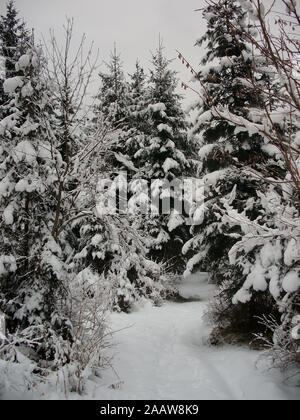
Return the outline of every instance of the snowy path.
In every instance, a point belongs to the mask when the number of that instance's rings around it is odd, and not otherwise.
[[[275,372],[260,372],[254,367],[259,353],[243,348],[230,347],[212,348],[205,345],[204,340],[208,332],[201,318],[206,306],[205,300],[185,303],[168,303],[158,308],[147,306],[128,315],[122,314],[112,314],[113,330],[121,330],[114,335],[115,344],[113,365],[117,375],[111,370],[106,371],[100,385],[88,397],[99,399],[196,399],[300,399],[299,389],[290,388],[282,384],[279,373]],[[203,284],[204,277],[194,278],[181,292],[187,297],[195,296],[207,298],[211,292],[211,286]]]

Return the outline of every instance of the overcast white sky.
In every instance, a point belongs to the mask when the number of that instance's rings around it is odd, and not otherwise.
[[[29,28],[35,28],[36,41],[43,36],[49,38],[49,28],[54,29],[59,40],[62,35],[62,27],[67,17],[74,17],[74,30],[76,34],[74,41],[79,40],[81,34],[86,33],[88,41],[95,41],[95,48],[99,49],[100,54],[99,65],[104,60],[108,60],[115,41],[123,59],[125,72],[132,72],[137,58],[139,58],[146,71],[149,67],[149,62],[151,58],[150,51],[155,51],[158,44],[159,33],[163,39],[166,48],[165,52],[168,58],[176,58],[176,49],[181,51],[191,62],[196,68],[201,59],[200,49],[194,46],[195,41],[205,32],[205,24],[201,17],[201,13],[194,10],[203,6],[204,0],[15,0],[16,6]],[[186,82],[190,80],[190,75],[177,59],[174,62],[174,69],[180,72],[178,78]],[[6,0],[0,0],[0,14],[5,13]]]

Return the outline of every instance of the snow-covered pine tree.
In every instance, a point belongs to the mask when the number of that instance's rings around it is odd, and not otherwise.
[[[107,71],[106,73],[103,72],[99,73],[101,80],[101,87],[98,95],[99,103],[99,107],[104,116],[109,122],[110,125],[115,128],[122,128],[126,127],[128,120],[128,108],[129,102],[128,85],[125,79],[121,58],[119,53],[118,53],[115,44],[114,49],[111,53],[110,61],[106,63]]]
[[[69,47],[65,48],[63,55],[59,49],[53,52],[55,73],[47,66],[40,50],[32,46],[17,62],[16,67],[19,75],[5,80],[3,87],[10,100],[5,105],[6,117],[0,121],[1,156],[0,161],[0,206],[2,222],[1,229],[2,240],[0,246],[0,308],[7,318],[7,344],[1,349],[0,357],[8,357],[11,351],[15,361],[21,360],[34,363],[39,373],[49,375],[49,369],[58,371],[58,383],[62,375],[65,388],[82,390],[82,375],[88,364],[90,368],[97,367],[99,353],[101,349],[99,345],[104,329],[102,301],[99,297],[85,296],[85,288],[74,288],[76,274],[69,263],[76,252],[77,242],[71,225],[73,220],[92,215],[92,210],[84,196],[87,178],[84,165],[84,158],[88,153],[88,144],[82,143],[81,155],[71,141],[78,138],[79,131],[77,118],[90,76],[85,67],[80,66],[79,73],[69,67]],[[72,35],[72,26],[68,21],[66,45],[70,46]],[[76,86],[71,91],[67,88],[75,73],[78,77]],[[58,44],[52,39],[52,47],[59,48]],[[65,117],[58,121],[57,111]],[[83,43],[78,56],[83,57]],[[82,351],[83,342],[85,347],[84,355]],[[74,101],[67,101],[71,96]]]
[[[39,358],[51,360],[54,356],[56,343],[57,332],[62,340],[70,338],[69,324],[60,306],[66,295],[63,279],[66,272],[64,268],[62,250],[51,234],[51,227],[54,219],[53,200],[55,185],[57,178],[57,169],[61,163],[61,158],[55,148],[49,127],[51,119],[51,101],[46,83],[41,74],[45,71],[41,51],[32,46],[16,63],[16,70],[19,75],[8,78],[3,83],[4,92],[9,99],[4,108],[6,117],[0,121],[1,153],[0,180],[0,205],[2,222],[0,251],[1,267],[0,299],[1,309],[7,317],[7,327],[10,334],[16,333],[18,342],[30,347],[37,353]]]
[[[177,83],[176,72],[170,69],[170,63],[173,61],[168,59],[164,56],[164,47],[160,39],[158,49],[152,57],[152,64],[148,103],[149,101],[148,110],[151,116],[151,131],[145,151],[143,151],[147,158],[148,169],[150,169],[149,178],[165,178],[170,179],[187,174],[190,165],[185,154],[189,153],[186,137],[187,122],[181,107],[181,97],[176,91]]]
[[[186,274],[198,269],[210,272],[213,279],[220,285],[222,284],[221,298],[223,306],[217,305],[215,310],[219,309],[220,318],[215,312],[212,316],[220,327],[226,325],[229,333],[245,334],[247,337],[260,328],[256,315],[274,311],[271,303],[261,295],[247,307],[233,307],[231,300],[243,277],[242,267],[230,265],[228,253],[236,240],[234,233],[238,233],[238,225],[233,228],[224,223],[218,211],[224,197],[229,198],[234,186],[235,192],[233,205],[241,211],[245,211],[251,220],[257,218],[262,207],[256,191],[264,188],[264,184],[259,178],[251,179],[242,168],[249,164],[260,173],[262,165],[273,168],[273,176],[278,178],[280,174],[278,163],[268,152],[263,139],[259,134],[244,131],[229,123],[224,116],[217,112],[218,107],[251,121],[251,109],[262,109],[263,99],[245,80],[253,78],[267,89],[271,82],[270,75],[265,72],[258,72],[253,65],[251,53],[251,46],[242,32],[237,30],[234,35],[229,29],[233,22],[237,28],[246,26],[245,13],[236,1],[221,0],[209,2],[202,15],[207,22],[207,32],[195,45],[201,46],[205,44],[206,51],[201,63],[201,67],[196,79],[201,82],[201,100],[198,104],[196,116],[190,135],[199,138],[199,156],[202,163],[201,175],[205,189],[205,205],[199,220],[199,213],[195,212],[195,225],[192,229],[193,237],[184,247],[184,252],[191,256],[187,266]],[[260,66],[265,65],[261,61]]]
[[[192,156],[192,152],[186,136],[187,124],[181,105],[181,97],[176,91],[177,84],[176,73],[170,69],[171,60],[165,58],[163,45],[160,39],[157,51],[152,57],[152,66],[147,98],[149,119],[147,127],[143,129],[146,135],[144,143],[134,157],[139,160],[140,174],[149,182],[154,181],[152,192],[154,198],[161,195],[159,207],[163,207],[163,200],[171,200],[171,208],[169,214],[150,215],[150,217],[142,218],[145,232],[149,238],[149,255],[153,258],[167,263],[169,267],[176,272],[181,271],[183,262],[181,252],[182,245],[188,236],[183,213],[174,211],[174,201],[180,196],[181,190],[177,189],[173,194],[167,183],[192,175],[192,167],[189,160]],[[162,210],[157,208],[159,214]]]
[[[115,310],[128,312],[142,297],[148,299],[159,305],[172,288],[167,288],[163,278],[160,266],[147,258],[144,241],[137,230],[132,227],[131,219],[125,216],[121,217],[117,214],[104,214],[96,210],[94,215],[78,223],[79,235],[79,252],[73,257],[79,274],[80,281],[93,285],[97,284],[101,291],[102,296],[106,296],[108,308]],[[99,201],[104,198],[100,194]]]
[[[115,141],[111,141],[109,152],[105,158],[114,168],[115,173],[122,170],[127,172],[129,176],[133,175],[135,171],[132,159],[139,140],[136,136],[137,132],[132,116],[133,97],[130,91],[123,69],[123,65],[120,54],[118,53],[115,45],[109,61],[106,65],[107,69],[106,73],[103,72],[99,73],[101,80],[101,86],[97,98],[97,103],[94,110],[95,117],[93,119],[96,124],[100,121],[104,121],[108,130],[117,133],[114,137]]]
[[[30,43],[30,36],[25,24],[18,16],[18,11],[17,11],[13,0],[8,0],[6,8],[6,14],[0,18],[0,57],[2,64],[2,77],[0,74],[0,106],[8,99],[3,90],[3,83],[6,78],[10,78],[18,75],[19,72],[16,68],[16,64],[18,60],[26,51]]]
[[[290,375],[289,368],[293,368],[293,377],[299,372],[300,326],[299,295],[300,287],[300,273],[299,269],[300,251],[299,211],[300,207],[300,177],[299,154],[300,136],[299,131],[300,111],[299,100],[300,90],[299,65],[300,61],[299,38],[300,11],[297,3],[283,0],[281,5],[287,13],[278,18],[273,4],[268,14],[262,0],[239,0],[241,5],[251,21],[255,22],[257,36],[246,26],[236,26],[234,21],[230,27],[231,35],[240,30],[252,46],[252,59],[257,69],[264,60],[268,63],[268,71],[274,75],[277,88],[271,91],[252,77],[244,81],[264,99],[264,106],[256,109],[251,109],[252,122],[219,107],[219,113],[234,127],[238,124],[240,130],[261,135],[264,140],[266,149],[276,155],[283,168],[284,177],[277,179],[268,165],[264,166],[263,179],[267,185],[265,189],[256,191],[262,207],[258,218],[253,220],[243,211],[238,211],[234,206],[235,188],[230,198],[223,199],[222,221],[232,227],[238,226],[240,232],[236,237],[237,241],[229,252],[230,262],[242,268],[242,276],[234,295],[230,297],[235,307],[230,309],[232,314],[248,314],[248,308],[255,306],[257,301],[267,300],[280,311],[280,317],[269,316],[263,308],[258,317],[265,331],[255,337],[268,348],[266,355],[271,365],[278,367]],[[262,177],[251,163],[248,168],[248,175],[252,178]],[[282,49],[281,53],[285,60],[281,59],[277,52],[278,44]],[[268,31],[269,26],[276,28],[272,32]],[[221,303],[226,302],[220,293]],[[219,311],[220,319],[223,311]]]
[[[77,197],[74,210],[78,207],[78,215],[83,209],[87,209],[85,213],[81,213],[83,217],[74,218],[70,225],[71,231],[69,241],[74,243],[71,248],[72,256],[69,267],[76,275],[75,283],[82,286],[92,294],[95,287],[106,302],[107,307],[119,311],[129,311],[133,305],[142,298],[149,299],[158,305],[171,289],[164,282],[160,266],[147,258],[145,244],[140,234],[134,226],[132,214],[120,213],[120,209],[117,205],[118,196],[123,184],[125,193],[127,197],[126,173],[117,174],[116,169],[107,159],[107,154],[118,133],[108,132],[106,124],[102,129],[102,133],[98,131],[99,127],[91,125],[86,139],[82,138],[88,146],[78,157],[77,177],[82,180],[81,185],[77,189]],[[86,156],[82,162],[82,155]]]
[[[147,110],[148,100],[148,90],[147,77],[138,60],[137,59],[135,66],[135,70],[133,74],[130,73],[129,90],[128,124],[127,129],[126,152],[128,157],[137,170],[133,177],[136,178],[140,176],[138,168],[142,165],[139,156],[140,150],[144,148],[146,135],[150,133],[149,114]]]
[[[159,265],[147,259],[144,244],[138,232],[132,225],[132,216],[125,213],[121,214],[116,200],[116,206],[109,209],[105,207],[107,197],[110,193],[118,195],[120,188],[122,176],[119,172],[126,172],[129,180],[135,169],[126,154],[127,149],[126,140],[137,133],[137,129],[124,126],[112,110],[119,109],[118,101],[123,99],[123,91],[118,91],[121,81],[125,90],[127,88],[119,59],[115,52],[112,57],[111,74],[104,76],[105,81],[102,87],[103,101],[99,95],[100,102],[106,106],[99,109],[94,109],[94,117],[89,122],[88,126],[81,130],[81,150],[72,158],[69,176],[74,182],[74,190],[69,192],[73,205],[69,227],[66,233],[62,232],[63,239],[73,258],[68,258],[70,269],[76,274],[74,284],[86,290],[89,296],[93,296],[96,289],[105,300],[107,306],[116,310],[128,311],[135,302],[143,297],[149,298],[156,303],[160,302],[166,292],[166,288],[162,280]],[[71,199],[65,196],[62,203],[63,208]],[[122,112],[128,113],[124,103]],[[111,189],[104,186],[111,183]],[[121,181],[119,186],[117,178]],[[60,222],[60,227],[65,224]],[[70,137],[74,138],[74,132]],[[127,188],[125,192],[127,198]]]
[[[135,65],[135,69],[134,73],[130,75],[129,89],[130,101],[130,113],[129,117],[130,123],[130,127],[134,128],[140,132],[146,133],[149,128],[147,124],[146,108],[148,104],[147,97],[147,88],[146,81],[147,77],[145,73],[138,60],[137,60]]]

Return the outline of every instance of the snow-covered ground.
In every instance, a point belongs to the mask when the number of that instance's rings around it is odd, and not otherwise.
[[[199,273],[188,276],[188,277],[178,281],[177,287],[181,296],[187,299],[198,299],[204,301],[209,300],[214,294],[215,290],[215,286],[209,282],[207,273]]]
[[[209,330],[202,318],[209,298],[214,292],[214,287],[207,282],[207,275],[199,274],[187,278],[179,287],[181,295],[190,301],[180,303],[176,302],[168,302],[160,307],[153,307],[148,303],[138,307],[130,314],[112,313],[111,320],[114,346],[108,350],[110,356],[114,356],[112,363],[113,368],[106,368],[101,377],[87,382],[87,394],[80,396],[74,393],[68,395],[68,399],[124,400],[151,399],[163,400],[244,399],[300,399],[300,389],[286,385],[278,371],[258,371],[255,363],[260,355],[259,352],[240,347],[228,346],[218,348],[210,347],[205,343]],[[46,385],[27,391],[22,372],[17,377],[14,371],[16,378],[13,384],[7,387],[2,397],[6,398],[43,399],[65,399],[65,395]]]
[[[111,318],[113,330],[120,330],[114,336],[115,343],[113,364],[115,371],[109,370],[104,374],[101,385],[92,391],[90,398],[115,400],[120,399],[213,399],[300,399],[300,390],[283,384],[281,375],[277,372],[257,370],[255,363],[261,353],[249,349],[230,346],[219,348],[209,347],[204,343],[209,331],[202,318],[207,300],[214,290],[213,285],[207,284],[206,277],[202,274],[188,278],[179,290],[185,298],[195,298],[201,300],[187,303],[167,303],[160,307],[154,307],[147,305],[128,315],[122,314],[113,314]]]

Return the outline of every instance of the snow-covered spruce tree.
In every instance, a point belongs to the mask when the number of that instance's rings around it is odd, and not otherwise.
[[[105,208],[106,194],[117,194],[120,189],[117,179],[121,170],[130,177],[135,170],[126,155],[125,135],[130,132],[136,133],[135,129],[131,130],[119,127],[119,122],[112,117],[110,121],[109,106],[109,96],[112,101],[112,110],[117,97],[111,94],[110,88],[106,85],[108,90],[103,92],[107,111],[94,109],[94,116],[88,126],[81,131],[81,148],[75,157],[74,166],[70,167],[69,179],[73,179],[70,185],[75,189],[68,192],[73,202],[73,212],[74,216],[69,219],[69,227],[66,237],[66,249],[70,249],[72,257],[70,261],[70,269],[76,273],[75,285],[85,287],[93,297],[95,287],[111,307],[116,310],[128,311],[133,304],[142,297],[146,297],[157,303],[164,297],[166,290],[161,281],[160,267],[146,258],[143,244],[138,232],[132,226],[132,216],[121,212],[116,200],[115,206],[110,209]],[[68,221],[59,222],[59,231]],[[110,184],[111,188],[107,192],[105,186]],[[74,133],[68,137],[73,141]],[[61,205],[65,206],[64,198]],[[105,118],[104,122],[102,117],[104,112]],[[79,178],[82,182],[77,185]],[[65,197],[68,203],[69,198]],[[62,92],[62,88],[57,91]]]
[[[140,177],[138,168],[142,167],[140,159],[140,150],[144,148],[146,136],[150,134],[151,130],[150,117],[147,108],[149,99],[147,77],[143,69],[137,59],[134,73],[130,75],[129,88],[129,110],[127,131],[129,130],[126,143],[126,152],[128,157],[137,170],[133,177],[137,178],[139,175]]]
[[[123,70],[123,67],[120,56],[117,52],[116,46],[114,46],[114,50],[111,54],[110,62],[106,63],[107,73],[101,72],[99,75],[101,79],[101,87],[99,93],[99,108],[109,122],[109,124],[115,128],[121,128],[126,126],[128,115],[129,96],[128,91],[128,87]]]
[[[18,11],[17,11],[13,0],[9,0],[6,7],[6,14],[0,18],[0,57],[3,65],[2,78],[0,74],[0,106],[8,99],[3,90],[3,83],[6,78],[10,78],[18,75],[19,72],[15,66],[18,60],[26,51],[30,43],[30,37],[25,25],[18,16]],[[4,110],[0,110],[2,117]]]
[[[229,255],[231,263],[241,267],[243,281],[232,298],[235,306],[241,305],[246,308],[252,305],[258,293],[266,296],[280,310],[280,318],[270,318],[263,311],[260,315],[260,322],[272,335],[263,334],[257,337],[264,341],[270,349],[267,355],[272,364],[285,370],[297,364],[299,373],[300,313],[299,308],[300,282],[299,262],[300,258],[299,205],[300,200],[299,133],[300,110],[299,103],[300,94],[299,73],[299,35],[300,13],[296,2],[282,0],[282,4],[286,9],[286,16],[277,17],[276,13],[267,15],[263,3],[259,0],[240,0],[241,5],[255,25],[257,32],[257,37],[245,26],[236,28],[234,22],[230,27],[231,34],[241,29],[244,35],[252,46],[252,60],[256,63],[267,60],[269,68],[273,70],[278,88],[270,93],[266,87],[250,77],[245,80],[257,94],[265,98],[263,108],[251,110],[252,122],[221,108],[217,111],[233,126],[238,126],[241,131],[261,134],[267,148],[279,156],[286,173],[284,179],[278,181],[266,166],[263,180],[269,185],[264,191],[257,191],[262,208],[259,217],[255,220],[249,218],[245,211],[240,211],[233,205],[234,200],[224,199],[224,207],[221,211],[224,223],[234,227],[238,225],[241,231],[236,237],[237,241],[230,251]],[[255,179],[262,177],[253,165],[248,165],[248,176]],[[271,24],[275,29],[273,35],[267,29]],[[275,103],[276,107],[270,106],[270,102]],[[236,195],[233,189],[232,198]]]
[[[7,116],[0,121],[1,150],[0,179],[0,204],[2,223],[1,227],[0,264],[1,275],[0,288],[0,308],[7,318],[7,342],[1,349],[1,357],[8,357],[11,351],[15,361],[23,360],[24,366],[47,376],[53,371],[56,376],[55,381],[66,393],[70,390],[82,391],[86,374],[99,367],[106,325],[104,319],[105,306],[96,284],[92,295],[86,285],[78,282],[78,272],[70,262],[78,250],[72,222],[93,215],[93,210],[85,196],[85,190],[91,173],[86,170],[86,156],[95,154],[95,145],[90,149],[78,124],[78,117],[82,110],[82,104],[93,69],[81,64],[92,62],[84,59],[83,40],[79,47],[77,56],[70,63],[70,48],[72,36],[72,24],[69,20],[66,27],[66,43],[62,53],[54,37],[51,41],[52,50],[48,49],[51,65],[45,67],[40,51],[32,47],[17,63],[18,76],[5,80],[4,89],[9,98],[6,108]],[[78,148],[78,138],[82,138],[82,148]],[[84,60],[78,67],[78,58]],[[29,381],[39,380],[30,376]],[[98,145],[102,139],[97,138]]]
[[[94,216],[94,208],[89,197],[90,192],[95,188],[94,178],[100,169],[97,153],[105,131],[103,127],[96,132],[91,132],[83,126],[90,109],[86,109],[85,100],[91,78],[95,70],[97,57],[93,58],[93,43],[87,50],[84,35],[72,55],[73,31],[73,20],[67,20],[65,27],[65,44],[60,48],[53,31],[47,48],[48,64],[46,71],[53,111],[53,119],[46,118],[51,155],[56,153],[59,157],[59,162],[55,164],[55,187],[50,198],[52,215],[49,230],[54,241],[60,246],[64,270],[62,278],[67,294],[63,304],[63,309],[70,319],[72,336],[61,354],[59,345],[55,360],[59,385],[69,390],[81,392],[84,388],[84,380],[91,372],[95,372],[103,362],[102,355],[106,327],[105,318],[106,303],[97,283],[92,285],[84,281],[81,275],[82,267],[73,264],[73,259],[80,247],[80,240],[76,223]]]
[[[130,126],[131,128],[135,128],[138,132],[146,133],[149,128],[147,121],[146,109],[148,104],[147,92],[147,88],[146,81],[147,77],[145,73],[138,60],[137,59],[134,73],[130,75],[129,90],[130,106],[130,116],[129,114]]]
[[[192,156],[192,151],[186,137],[187,123],[181,107],[181,97],[176,92],[177,81],[175,72],[169,68],[171,61],[164,57],[162,41],[152,58],[152,66],[150,80],[150,85],[148,89],[148,114],[150,118],[147,123],[148,127],[143,128],[146,138],[139,151],[134,156],[139,162],[139,172],[149,183],[153,181],[151,194],[155,200],[160,194],[158,215],[150,214],[150,217],[142,218],[142,222],[149,237],[148,244],[150,257],[166,263],[175,272],[181,271],[183,267],[181,250],[183,242],[188,239],[188,229],[185,223],[184,216],[180,210],[176,212],[174,208],[174,200],[178,199],[182,190],[171,191],[168,183],[192,175],[192,166],[190,160]],[[171,208],[168,214],[160,214],[163,207],[163,200],[171,200]]]
[[[244,81],[248,78],[253,78],[267,89],[271,84],[271,76],[265,71],[258,71],[266,63],[263,61],[254,66],[251,54],[251,45],[240,29],[234,33],[230,33],[230,25],[234,22],[236,28],[243,28],[246,24],[246,15],[236,1],[219,0],[209,2],[202,15],[207,22],[207,32],[195,45],[205,45],[206,51],[201,63],[201,68],[195,78],[201,85],[201,100],[196,107],[196,117],[190,135],[199,138],[199,156],[202,163],[201,175],[205,191],[205,202],[202,213],[195,212],[195,225],[192,229],[193,237],[184,247],[184,252],[191,256],[187,266],[186,274],[198,269],[210,272],[213,280],[222,285],[219,298],[222,303],[214,306],[212,317],[219,328],[215,329],[216,343],[218,334],[231,338],[236,335],[248,341],[251,334],[261,330],[256,315],[273,313],[273,306],[269,299],[257,293],[250,306],[233,306],[231,300],[235,292],[243,280],[243,273],[241,267],[229,264],[228,252],[237,240],[234,234],[239,233],[239,227],[228,226],[219,215],[218,208],[222,206],[222,199],[230,196],[232,189],[236,187],[233,206],[241,211],[245,211],[248,217],[254,220],[259,216],[262,206],[256,191],[265,188],[265,183],[260,179],[251,179],[243,169],[244,165],[250,165],[259,172],[269,168],[275,178],[282,176],[280,166],[273,155],[266,146],[262,137],[256,132],[246,132],[231,124],[220,113],[216,112],[218,106],[252,122],[248,110],[262,108],[265,98]],[[249,31],[253,33],[254,29],[249,26]]]
[[[143,298],[150,299],[154,304],[159,304],[166,295],[172,291],[162,275],[161,267],[148,258],[144,240],[140,235],[133,222],[136,216],[127,211],[127,196],[129,179],[126,172],[119,173],[115,167],[107,157],[119,136],[119,130],[112,129],[108,132],[106,123],[101,134],[97,125],[90,128],[87,154],[84,164],[78,166],[78,172],[85,174],[86,180],[83,184],[82,191],[77,203],[80,208],[80,201],[85,206],[93,210],[87,217],[75,219],[71,225],[76,244],[77,252],[74,256],[72,265],[77,274],[78,283],[98,285],[98,289],[107,302],[108,307],[118,311],[129,311],[136,302]],[[99,138],[101,138],[101,144],[99,148]],[[125,203],[121,202],[123,196]],[[97,150],[96,158],[94,151]]]
[[[130,218],[125,216],[121,217],[117,214],[103,214],[100,209],[94,216],[84,220],[78,225],[79,231],[79,246],[80,252],[74,256],[75,264],[81,268],[80,273],[81,281],[93,284],[98,284],[102,294],[106,299],[109,307],[117,311],[130,311],[133,305],[143,298],[149,299],[155,304],[160,304],[168,292],[163,280],[160,266],[147,258],[145,245],[137,230],[133,228]],[[104,197],[100,195],[100,201]]]
[[[51,101],[47,87],[42,75],[44,68],[43,57],[38,49],[31,47],[26,54],[21,56],[15,65],[19,75],[5,80],[3,86],[8,101],[4,106],[6,117],[0,121],[1,155],[0,179],[1,239],[0,251],[1,271],[0,294],[0,308],[7,318],[7,331],[10,337],[16,336],[17,343],[34,351],[38,359],[53,359],[59,340],[68,342],[70,337],[70,325],[61,308],[61,304],[67,294],[62,279],[65,272],[61,248],[50,233],[53,219],[53,191],[56,180],[56,168],[60,166],[60,156],[52,147],[45,121],[51,121]]]
[[[108,130],[117,130],[117,135],[113,136],[115,141],[110,140],[110,152],[106,158],[107,162],[111,164],[115,172],[123,170],[127,172],[129,176],[135,173],[134,165],[132,159],[141,141],[139,132],[135,126],[133,119],[135,104],[134,94],[130,90],[129,84],[126,80],[120,55],[115,46],[111,56],[110,60],[106,65],[108,71],[99,73],[101,80],[101,86],[97,98],[97,103],[94,110],[94,122],[97,124],[101,118],[106,125]],[[140,87],[136,89],[141,89],[142,81]]]

